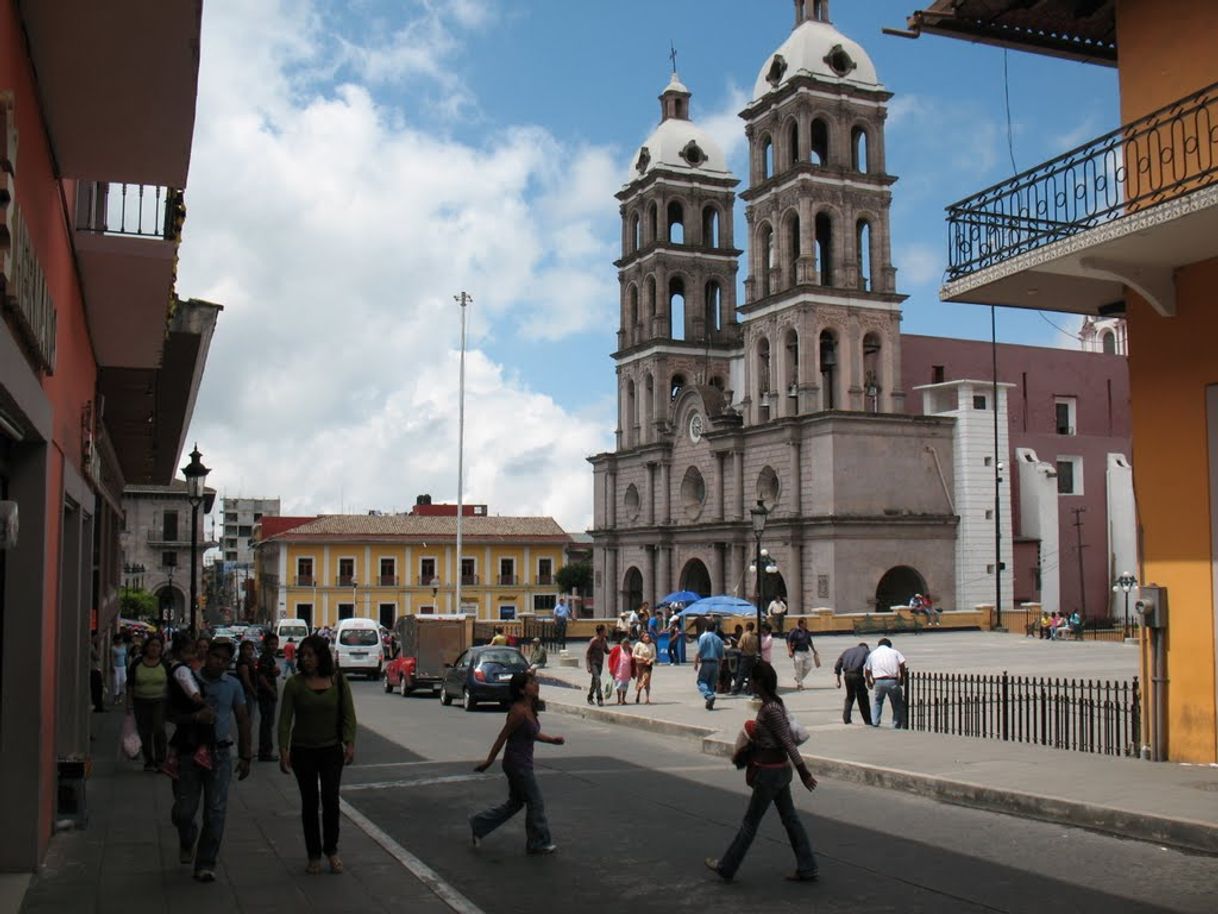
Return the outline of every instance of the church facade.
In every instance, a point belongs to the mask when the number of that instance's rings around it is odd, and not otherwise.
[[[735,301],[741,251],[734,246],[733,208],[739,183],[713,140],[689,119],[690,92],[675,75],[660,97],[662,122],[638,150],[628,182],[618,194],[622,224],[620,324],[615,362],[619,405],[615,450],[594,456],[594,583],[601,612],[614,613],[679,589],[755,598],[755,514],[765,511],[760,546],[767,551],[764,599],[782,593],[795,613],[821,607],[849,613],[887,607],[922,591],[949,605],[993,595],[994,555],[996,531],[979,524],[965,555],[959,546],[961,520],[994,505],[995,473],[979,444],[960,449],[961,434],[979,443],[997,407],[1002,431],[997,454],[1006,453],[1005,390],[963,381],[917,392],[902,390],[900,304],[888,230],[893,178],[885,169],[886,91],[865,51],[831,25],[827,0],[795,0],[795,29],[763,64],[749,105],[741,112],[750,153],[744,200],[748,250],[743,303]],[[906,409],[906,397],[925,397],[922,415]]]

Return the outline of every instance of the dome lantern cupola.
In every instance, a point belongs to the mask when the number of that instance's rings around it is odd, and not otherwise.
[[[829,0],[794,0],[795,10],[795,29],[805,22],[810,21],[830,22],[829,13]]]
[[[670,82],[659,98],[661,105],[661,121],[666,121],[671,119],[684,120],[689,120],[690,102],[691,94],[688,88],[682,83],[674,69]]]

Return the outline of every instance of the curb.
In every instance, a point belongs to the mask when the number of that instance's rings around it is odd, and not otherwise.
[[[851,761],[804,754],[804,758],[819,776],[869,786],[900,791],[966,807],[1081,828],[1218,857],[1218,825],[1195,820],[1177,819],[1064,798],[1038,795]],[[716,729],[630,715],[601,708],[587,708],[550,701],[547,710],[576,717],[620,725],[659,734],[670,734],[699,740],[703,754],[726,758],[732,754],[733,741],[722,738]]]

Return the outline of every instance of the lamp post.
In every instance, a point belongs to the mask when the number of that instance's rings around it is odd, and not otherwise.
[[[167,604],[159,607],[160,616],[160,620],[163,625],[173,620],[174,592],[173,587],[173,577],[176,566],[176,553],[167,553],[166,558],[171,559],[165,566],[168,580],[167,590],[168,600]],[[165,618],[168,614],[169,618]]]
[[[204,499],[205,489],[205,480],[210,470],[201,461],[201,455],[196,444],[191,454],[191,462],[181,470],[186,480],[188,497],[192,509],[191,534],[190,575],[190,631],[197,636],[197,588],[198,578],[197,574],[198,552],[198,510]]]
[[[1124,595],[1124,614],[1123,637],[1126,638],[1130,637],[1129,618],[1129,597],[1130,593],[1137,585],[1137,578],[1131,573],[1125,570],[1117,579],[1112,589],[1114,593],[1121,591]]]
[[[754,507],[750,509],[751,522],[755,540],[755,560],[753,568],[756,576],[757,622],[758,644],[760,645],[762,618],[762,560],[763,554],[761,543],[768,516],[768,510],[763,501],[759,499]]]

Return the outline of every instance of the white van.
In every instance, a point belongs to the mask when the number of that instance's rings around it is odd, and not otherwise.
[[[280,618],[276,624],[275,633],[279,642],[277,654],[283,656],[285,645],[290,642],[297,645],[309,634],[309,628],[304,620],[297,618]]]
[[[336,663],[345,674],[352,675],[358,672],[362,672],[372,679],[380,679],[383,660],[383,652],[378,621],[366,618],[348,618],[340,620],[335,631],[333,648]]]

